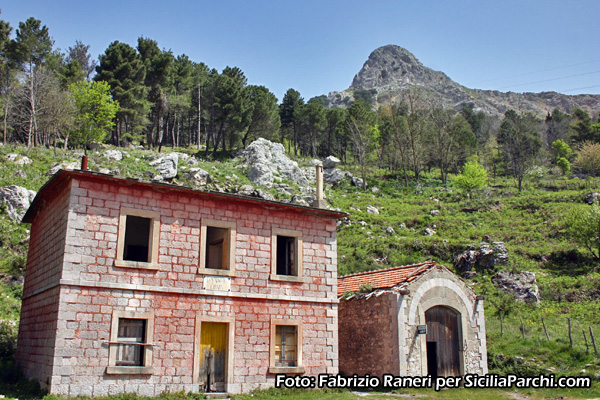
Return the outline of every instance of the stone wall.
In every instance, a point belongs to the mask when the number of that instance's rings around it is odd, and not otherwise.
[[[361,297],[340,301],[338,313],[339,327],[339,352],[340,372],[346,375],[356,374],[361,375],[381,376],[387,373],[398,374],[398,350],[396,308],[395,303],[396,295],[391,293],[385,293],[379,296]]]
[[[227,319],[234,330],[232,367],[227,389],[231,394],[274,385],[275,374],[269,373],[270,330],[272,318],[302,321],[303,366],[307,375],[338,372],[337,323],[337,271],[336,222],[334,218],[288,207],[239,201],[234,198],[154,188],[126,181],[108,183],[97,177],[78,176],[72,179],[69,201],[62,279],[45,292],[61,290],[56,327],[44,326],[48,333],[57,336],[53,371],[49,384],[51,393],[73,396],[82,395],[96,396],[134,391],[146,395],[157,395],[164,391],[201,390],[194,378],[194,360],[199,333],[197,321],[207,318]],[[111,321],[115,311],[154,312],[153,373],[145,375],[107,375]],[[160,213],[158,270],[115,266],[121,207]],[[236,223],[235,271],[230,277],[229,291],[207,288],[204,281],[206,275],[199,273],[199,261],[201,225],[203,219],[227,221]],[[302,234],[303,275],[295,281],[274,280],[271,275],[271,239],[273,229],[295,230]],[[32,258],[28,269],[39,269],[44,262]],[[64,206],[49,205],[50,213],[64,213]],[[34,308],[23,311],[29,318],[37,312]],[[24,358],[31,357],[27,348],[20,348]],[[37,217],[32,226],[39,231]],[[34,300],[25,298],[24,307]]]
[[[60,186],[55,189],[47,199],[46,206],[40,209],[37,216],[37,223],[31,227],[29,250],[26,268],[25,283],[23,293],[23,300],[16,356],[17,363],[24,371],[27,377],[39,380],[44,387],[47,383],[49,378],[52,374],[53,358],[53,348],[55,344],[59,296],[59,291],[57,285],[61,277],[61,269],[64,257],[63,252],[66,234],[69,200],[68,187]]]

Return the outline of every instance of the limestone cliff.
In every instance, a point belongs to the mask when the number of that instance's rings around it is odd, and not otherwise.
[[[543,114],[556,108],[566,112],[575,107],[579,107],[591,113],[600,112],[600,95],[566,95],[554,92],[526,93],[502,92],[467,88],[455,82],[442,72],[435,71],[425,66],[409,51],[396,45],[387,45],[374,50],[354,78],[349,89],[339,92],[331,92],[328,97],[330,107],[344,106],[353,100],[357,91],[362,91],[362,95],[370,96],[375,106],[401,99],[403,91],[410,87],[419,87],[446,106],[460,110],[465,104],[478,111],[493,115],[499,115],[510,109],[533,112],[537,114]]]

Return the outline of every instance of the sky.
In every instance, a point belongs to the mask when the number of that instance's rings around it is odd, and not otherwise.
[[[271,0],[160,0],[105,0],[101,1],[41,0],[10,0],[1,6],[0,19],[10,22],[14,34],[19,23],[32,16],[47,26],[57,48],[64,52],[78,40],[89,46],[92,56],[96,58],[115,40],[135,46],[140,35],[155,40],[161,48],[172,51],[174,55],[187,54],[194,62],[202,62],[220,71],[227,66],[241,68],[250,84],[265,86],[281,100],[288,88],[298,90],[305,99],[348,88],[372,51],[381,46],[391,44],[406,48],[427,67],[443,72],[459,84],[472,88],[519,92],[555,91],[567,94],[600,94],[600,30],[598,26],[600,0],[406,0]]]

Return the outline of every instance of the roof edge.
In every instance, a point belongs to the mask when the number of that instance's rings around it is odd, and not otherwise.
[[[176,185],[159,182],[149,182],[131,178],[120,177],[91,171],[73,170],[59,170],[41,187],[22,220],[21,223],[31,223],[37,210],[40,205],[41,198],[52,188],[64,180],[76,178],[96,180],[121,184],[132,185],[136,185],[152,189],[158,189],[195,195],[232,200],[236,200],[251,204],[274,207],[284,210],[295,210],[302,213],[317,215],[338,219],[349,215],[345,212],[332,210],[279,202],[279,201],[261,199],[237,194],[226,193],[196,189],[185,186]]]

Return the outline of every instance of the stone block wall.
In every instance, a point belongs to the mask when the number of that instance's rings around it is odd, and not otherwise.
[[[276,205],[240,201],[232,197],[199,194],[183,190],[176,191],[120,180],[107,182],[96,176],[75,176],[66,192],[68,209],[54,205],[50,209],[68,216],[64,238],[61,280],[52,288],[57,306],[52,318],[57,318],[56,327],[45,327],[49,334],[56,336],[49,383],[51,393],[73,396],[82,395],[98,396],[134,391],[144,395],[157,395],[165,391],[202,390],[194,379],[195,342],[199,335],[197,321],[206,318],[221,318],[230,320],[234,329],[232,374],[227,389],[232,394],[273,386],[275,375],[269,372],[271,319],[302,320],[303,366],[307,375],[338,372],[337,323],[337,259],[335,218]],[[154,312],[152,373],[144,375],[107,375],[112,318],[115,311]],[[121,207],[159,213],[158,269],[145,269],[115,266]],[[235,271],[230,278],[230,290],[216,290],[205,285],[204,279],[207,275],[199,272],[202,219],[217,220],[236,223]],[[273,229],[285,229],[302,232],[303,276],[297,282],[271,279],[271,241]],[[33,259],[27,269],[35,270],[41,268],[42,261]],[[27,347],[22,349],[23,359],[31,356]],[[35,315],[35,309],[29,309],[23,315]],[[32,366],[23,365],[30,375]],[[37,218],[32,225],[37,226],[40,222]]]
[[[339,327],[339,354],[340,372],[346,375],[352,374],[378,376],[391,373],[397,374],[398,368],[398,344],[395,294],[385,293],[379,296],[363,297],[340,301],[338,313]]]
[[[16,360],[25,372],[27,377],[39,380],[44,387],[47,383],[52,373],[59,301],[59,291],[57,286],[61,277],[68,217],[69,197],[68,183],[54,188],[46,200],[46,205],[38,211],[37,223],[31,227],[29,250],[26,269],[25,281]]]

